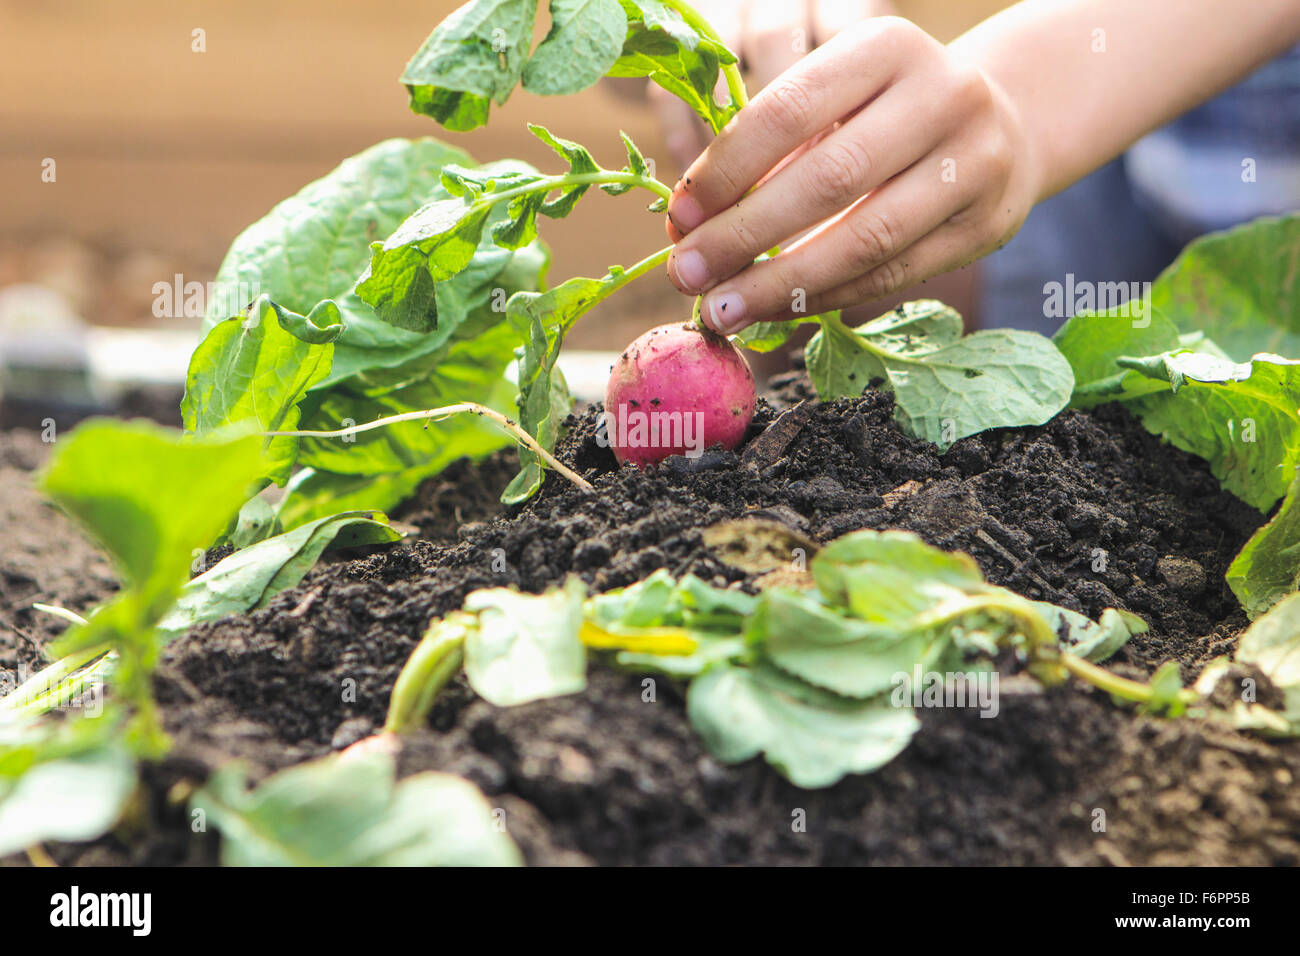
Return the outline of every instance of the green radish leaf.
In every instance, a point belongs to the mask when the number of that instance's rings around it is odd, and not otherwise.
[[[1289,595],[1280,601],[1267,613],[1256,620],[1240,637],[1236,654],[1237,661],[1257,666],[1284,695],[1284,709],[1281,716],[1289,723],[1291,735],[1300,735],[1300,595]]]
[[[822,327],[806,348],[806,364],[821,399],[859,395],[872,380],[883,378],[895,395],[898,424],[908,433],[945,449],[958,439],[993,428],[1043,424],[1066,406],[1074,384],[1069,364],[1050,341],[1034,333],[1015,330],[988,330],[961,337],[960,316],[938,302],[917,301],[850,331],[835,313],[820,317]]]
[[[465,601],[464,610],[477,616],[477,625],[466,638],[464,650],[466,675],[475,692],[496,706],[508,706],[582,691],[586,686],[586,651],[579,638],[585,590],[579,579],[571,578],[562,589],[555,589],[540,596],[523,594],[503,587],[472,592]]]
[[[1141,708],[1145,712],[1172,717],[1180,716],[1186,710],[1186,705],[1179,697],[1182,687],[1178,661],[1168,661],[1159,667],[1150,679],[1151,697]]]
[[[248,496],[249,487],[264,471],[258,436],[229,440],[183,440],[180,432],[141,421],[129,422],[92,418],[61,440],[41,481],[42,490],[100,544],[113,559],[128,592],[139,600],[142,626],[150,626],[164,613],[187,578],[196,553],[210,545],[225,529]]]
[[[871,382],[887,378],[885,367],[878,356],[865,347],[864,341],[841,322],[839,311],[818,316],[821,327],[805,348],[805,364],[812,382],[820,398],[825,402],[838,397],[856,397],[861,395]]]
[[[42,721],[34,724],[7,722],[0,716],[0,858],[47,841],[83,842],[97,839],[116,824],[137,783],[136,760],[116,736],[117,720],[85,717],[56,722]]]
[[[746,631],[749,642],[760,645],[767,659],[782,670],[805,681],[849,698],[870,698],[892,688],[899,673],[911,674],[914,664],[923,660],[932,642],[932,634],[922,629],[911,630],[852,618],[821,603],[811,594],[776,590],[765,593]]]
[[[393,233],[414,210],[431,200],[446,196],[440,184],[441,171],[447,164],[473,165],[466,153],[432,139],[408,140],[387,140],[343,162],[337,169],[279,204],[235,239],[215,279],[216,289],[251,289],[241,306],[264,291],[286,310],[306,315],[322,300],[334,300],[346,328],[334,343],[333,364],[327,377],[313,387],[319,390],[368,370],[398,366],[440,347],[442,338],[399,329],[380,320],[352,290],[371,257],[371,243]],[[481,250],[474,268],[442,286],[440,306],[449,336],[458,320],[455,303],[486,298],[493,286],[505,287],[506,293],[535,288],[547,257],[537,245],[512,254],[489,242],[490,250]],[[209,329],[235,314],[213,299],[204,324]]]
[[[937,300],[918,300],[901,304],[891,311],[859,327],[854,332],[894,356],[914,357],[932,354],[961,340],[964,327],[963,319],[957,311]]]
[[[242,506],[236,519],[234,528],[227,534],[225,542],[237,550],[242,549],[279,533],[280,529],[275,507],[265,498],[260,495],[254,495]]]
[[[619,57],[627,30],[627,18],[618,0],[551,0],[549,7],[552,24],[550,31],[534,52],[522,74],[523,87],[531,92],[544,95],[561,95],[579,92],[596,83]]]
[[[1152,284],[1150,295],[1136,315],[1128,303],[1100,313],[1084,312],[1069,320],[1053,339],[1069,360],[1077,377],[1074,407],[1088,407],[1109,400],[1124,400],[1154,391],[1164,391],[1159,382],[1134,375],[1117,366],[1118,357],[1149,357],[1186,348],[1244,362],[1263,352],[1300,357],[1300,305],[1293,293],[1300,281],[1296,268],[1300,258],[1300,214],[1278,219],[1264,219],[1195,240]]]
[[[718,105],[714,94],[722,66],[737,63],[736,56],[724,46],[708,39],[684,21],[681,15],[658,0],[621,0],[627,19],[628,27],[621,54],[606,74],[615,77],[648,77],[655,83],[684,101],[715,133],[719,132],[739,109],[739,104]]]
[[[628,159],[628,164],[624,167],[624,171],[647,178],[654,178],[654,173],[641,152],[626,132],[620,130],[620,137],[623,141]],[[600,186],[603,191],[610,195],[617,196],[623,194],[636,187],[630,184],[608,183]]]
[[[1205,236],[1191,243],[1151,286],[1151,306],[1183,330],[1201,332],[1222,346],[1233,360],[1245,361],[1262,352],[1300,358],[1300,213],[1280,218],[1265,218],[1225,231]],[[1128,351],[1126,355],[1146,355],[1161,350]]]
[[[741,591],[715,588],[690,573],[676,580],[662,568],[636,584],[602,593],[591,598],[587,610],[589,618],[604,629],[628,632],[646,628],[683,627],[697,638],[712,633],[737,634],[743,629],[745,620],[758,606],[759,598]]]
[[[408,63],[400,79],[410,92],[410,109],[433,118],[448,129],[462,132],[486,124],[492,100],[502,106],[520,81],[530,54],[537,0],[471,0],[442,21]]]
[[[380,318],[393,326],[415,332],[425,333],[438,328],[438,314],[435,293],[436,283],[451,278],[469,266],[480,244],[491,208],[486,202],[468,203],[458,198],[435,200],[420,208],[385,241],[373,244],[371,263],[358,281],[356,291],[359,297],[374,308]]]
[[[445,287],[450,279],[473,291],[484,289],[484,281],[466,279],[465,273],[492,264],[489,277],[500,271],[499,259],[536,243],[538,214],[561,219],[569,214],[591,183],[556,184],[556,177],[544,176],[524,164],[504,162],[474,170],[451,166],[443,169],[442,191],[452,195],[426,204],[404,222],[386,241],[373,243],[370,265],[357,283],[356,292],[388,324],[418,332],[441,330],[447,305],[461,304],[454,317],[458,324],[481,298],[464,305],[465,294],[448,297]],[[542,126],[530,125],[530,130],[570,164],[568,175],[606,174],[584,146],[554,136]],[[552,192],[559,193],[553,200],[545,198]]]
[[[304,411],[302,427],[313,430],[335,430],[386,416],[441,407],[470,399],[503,411],[509,409],[512,386],[505,376],[517,337],[508,324],[486,310],[459,328],[457,337],[444,344],[411,383],[392,388],[367,389],[364,379],[338,386],[322,396],[318,404]],[[460,457],[480,457],[509,444],[511,439],[494,425],[474,415],[462,414],[436,421],[428,419],[406,422],[342,437],[301,439],[299,461],[306,466],[340,475],[379,476],[408,471],[428,478]],[[358,498],[352,507],[380,510],[381,499]]]
[[[810,569],[820,591],[830,604],[844,608],[863,621],[905,626],[943,600],[978,591],[986,586],[983,576],[973,559],[962,553],[946,552],[928,545],[912,532],[865,530],[844,535],[822,548],[812,559]]]
[[[786,345],[800,325],[810,321],[818,321],[819,317],[815,316],[805,320],[797,320],[754,323],[737,334],[735,338],[744,347],[760,353],[771,352]]]
[[[1061,647],[1095,664],[1110,658],[1134,636],[1146,633],[1150,629],[1144,620],[1131,612],[1110,608],[1105,609],[1096,623],[1081,614],[1046,602],[1033,602],[1061,639]]]
[[[120,656],[113,673],[115,690],[135,711],[128,737],[139,753],[158,757],[168,745],[157,720],[153,699],[152,673],[160,643],[155,627],[176,599],[195,559],[232,523],[253,484],[266,470],[258,436],[222,441],[211,439],[184,440],[179,432],[147,423],[100,419],[83,423],[59,444],[41,481],[42,489],[108,552],[123,578],[124,586],[111,602],[94,613],[85,624],[72,626],[51,648],[58,656],[91,649],[115,650]]]
[[[1300,589],[1300,506],[1300,477],[1295,477],[1278,511],[1270,521],[1255,532],[1230,565],[1226,573],[1226,580],[1252,621],[1259,617],[1284,598]]]
[[[555,364],[565,335],[581,315],[609,294],[612,285],[609,281],[578,277],[544,293],[517,293],[507,303],[507,318],[524,344],[519,365],[519,388],[517,403],[520,424],[547,450],[552,449],[560,434],[560,424],[572,408],[572,399],[562,375]],[[520,447],[521,470],[502,495],[503,504],[516,504],[528,499],[540,488],[544,477],[542,467],[535,453]]]
[[[247,789],[244,771],[237,763],[220,768],[190,802],[222,833],[221,862],[227,866],[510,866],[522,863],[518,849],[506,833],[499,830],[491,807],[475,786],[458,777],[439,773],[420,773],[397,782],[393,758],[382,753],[336,755],[305,763],[272,775],[251,791]]]
[[[520,423],[546,450],[551,450],[558,439],[562,422],[572,409],[572,399],[556,361],[568,331],[580,317],[629,281],[627,272],[621,266],[613,266],[603,279],[576,277],[545,293],[518,293],[507,302],[507,318],[524,344],[520,352],[517,405]],[[502,495],[503,504],[518,504],[535,494],[543,482],[543,469],[535,453],[520,447],[521,470]]]
[[[320,519],[237,551],[188,583],[183,589],[175,605],[158,625],[167,640],[198,624],[263,607],[277,594],[298,584],[326,550],[399,541],[401,535],[386,524],[384,516],[366,512],[347,512]]]
[[[602,169],[586,148],[572,141],[554,136],[546,128],[536,124],[529,124],[530,132],[569,163],[569,173],[579,175],[599,173]],[[562,190],[557,198],[541,207],[541,211],[551,218],[563,218],[570,214],[581,196],[588,190],[589,186],[580,184]]]
[[[1164,391],[1168,386],[1117,365],[1119,357],[1155,355],[1178,349],[1181,345],[1177,326],[1163,313],[1146,308],[1142,317],[1135,318],[1126,304],[1100,313],[1081,313],[1068,320],[1054,336],[1053,341],[1070,363],[1075,379],[1075,386],[1070,407],[1088,408],[1110,401],[1122,401],[1152,392]]]
[[[324,299],[306,318],[277,305],[264,294],[248,310],[248,319],[233,318],[216,324],[191,356],[181,410],[186,431],[201,436],[252,423],[258,431],[291,431],[297,428],[300,416],[299,404],[308,390],[325,378],[332,364],[333,342],[343,330],[340,313],[332,301]],[[268,470],[264,477],[282,486],[287,481],[297,456],[298,439],[286,435],[262,439]]]
[[[1300,384],[1293,361],[1270,353],[1278,349],[1300,354],[1300,309],[1293,296],[1300,259],[1300,215],[1279,219],[1266,219],[1197,240],[1155,282],[1139,319],[1122,317],[1127,307],[1071,318],[1055,339],[1075,370],[1077,387],[1071,404],[1081,408],[1112,400],[1124,401],[1150,430],[1180,448],[1205,458],[1225,488],[1264,511],[1286,493],[1300,457],[1300,420],[1296,408]]]
[[[865,698],[894,686],[897,674],[910,674],[914,668],[966,671],[1006,647],[1021,647],[1053,633],[1088,643],[1079,653],[1102,653],[1101,644],[1122,631],[1124,638],[1146,627],[1136,616],[1107,611],[1100,625],[1049,604],[1028,602],[1006,590],[988,584],[968,555],[940,551],[907,531],[863,531],[845,535],[820,550],[810,563],[813,576],[826,607],[809,594],[788,595],[775,591],[764,594],[746,636],[780,669],[846,697]]]
[[[1146,428],[1184,450],[1204,458],[1225,488],[1263,512],[1286,493],[1300,463],[1300,362],[1264,355],[1242,364],[1200,353],[1183,351],[1142,358],[1120,359],[1116,363],[1164,386],[1166,390],[1134,399],[1129,403]]]
[[[653,174],[641,151],[627,133],[620,130],[620,137],[624,144],[629,163],[624,169],[635,175],[653,177]]]
[[[510,218],[492,229],[492,238],[497,244],[505,248],[514,249],[524,246],[536,240],[538,232],[536,219],[545,202],[545,193],[535,192],[520,197],[510,202],[507,208]]]
[[[1136,371],[1143,376],[1169,386],[1168,391],[1175,393],[1191,381],[1220,383],[1225,382],[1239,382],[1249,378],[1253,370],[1250,362],[1237,363],[1227,358],[1211,354],[1184,350],[1179,350],[1159,355],[1135,358],[1129,357],[1120,357],[1115,361],[1121,368]],[[1288,360],[1279,360],[1284,365]]]
[[[770,669],[722,665],[711,668],[691,683],[687,697],[688,716],[709,751],[723,763],[740,763],[760,754],[795,785],[807,788],[827,787],[851,773],[867,773],[889,762],[907,746],[920,724],[910,708],[893,706],[886,698],[854,702],[816,689]]]
[[[994,428],[1044,424],[1067,405],[1073,384],[1069,366],[1048,339],[1034,333],[1015,330],[990,330],[972,334],[951,345],[906,363],[884,360],[896,396],[898,423],[910,434],[933,442],[944,450],[956,440]]]
[[[619,667],[637,674],[657,673],[677,679],[693,679],[713,666],[745,659],[747,655],[744,639],[740,637],[724,637],[705,634],[695,636],[696,646],[692,653],[683,655],[655,654],[644,651],[622,650],[615,655],[615,661]]]
[[[628,587],[599,594],[588,600],[585,612],[588,619],[607,633],[628,637],[630,643],[649,634],[658,634],[664,629],[679,629],[696,642],[695,650],[689,654],[656,654],[643,651],[620,650],[615,653],[619,666],[639,672],[657,672],[676,677],[695,677],[714,664],[746,656],[747,650],[742,633],[747,619],[759,605],[759,599],[742,591],[716,588],[689,574],[675,581],[665,570],[658,570],[646,579]]]
[[[502,106],[518,84],[534,93],[549,95],[576,93],[593,85],[601,76],[648,77],[685,101],[717,133],[738,109],[738,104],[717,105],[714,94],[722,66],[736,63],[736,56],[686,23],[682,16],[659,0],[550,0],[551,30],[534,51],[530,51],[538,0],[473,0],[455,11],[434,30],[405,68],[401,80],[410,93],[410,108],[456,131],[467,131],[487,123],[492,101]]]
[[[285,494],[276,508],[276,517],[280,528],[293,529],[331,515],[337,509],[344,511],[376,511],[385,513],[411,496],[428,475],[419,470],[387,473],[380,475],[361,475],[341,474],[308,468],[297,471],[286,487]]]
[[[485,193],[503,191],[532,181],[538,175],[535,169],[521,162],[503,161],[476,167],[468,167],[452,164],[444,165],[440,177],[441,187],[448,195],[474,201]]]

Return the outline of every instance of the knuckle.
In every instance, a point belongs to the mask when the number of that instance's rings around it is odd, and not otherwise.
[[[947,98],[949,103],[963,114],[982,111],[991,108],[993,104],[992,92],[983,72],[973,65],[963,63],[952,66],[947,80],[951,91]]]
[[[899,291],[907,281],[907,266],[899,260],[889,260],[874,268],[859,281],[856,290],[863,300],[880,298]]]
[[[727,197],[738,197],[744,194],[747,188],[742,182],[742,177],[726,162],[718,162],[711,171],[716,183],[722,187],[722,194]]]
[[[756,252],[761,251],[763,246],[751,229],[748,228],[742,220],[729,217],[726,225],[730,240],[726,247],[731,255],[740,254],[747,261],[751,260]]]
[[[903,17],[890,15],[871,18],[864,22],[862,29],[864,35],[877,42],[882,41],[899,44],[918,44],[924,39],[929,39],[928,35],[911,21]]]
[[[1001,185],[1010,178],[1015,160],[1015,155],[1011,143],[1005,135],[999,133],[990,137],[985,145],[983,160],[987,167],[989,176]]]
[[[808,131],[815,113],[814,98],[804,84],[786,80],[777,80],[765,92],[765,108],[762,113],[769,135],[788,135],[790,131]]]
[[[809,305],[817,297],[807,294],[808,273],[804,270],[799,269],[794,261],[781,262],[782,257],[778,256],[768,264],[770,268],[760,271],[762,295],[755,298],[761,301],[761,307],[769,314],[790,307],[795,291],[802,289],[806,291],[802,309],[808,314],[816,314]]]
[[[865,212],[850,216],[847,223],[854,245],[854,265],[858,267],[868,267],[891,260],[900,247],[896,229],[887,218],[879,213],[869,213]]]
[[[830,141],[822,144],[811,156],[810,184],[815,194],[824,201],[840,208],[859,197],[869,174],[871,163],[866,151],[850,141]]]
[[[959,181],[959,191],[969,203],[976,204],[988,196],[1000,196],[1006,189],[1013,175],[1016,161],[1015,153],[1007,137],[996,131],[982,133],[954,151],[958,168],[966,170],[969,174]]]

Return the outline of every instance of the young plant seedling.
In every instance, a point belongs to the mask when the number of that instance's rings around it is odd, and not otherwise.
[[[1097,665],[1147,626],[1135,616],[1109,608],[1098,621],[988,584],[970,557],[933,548],[909,532],[861,531],[843,536],[817,551],[804,587],[772,587],[755,594],[713,587],[690,574],[676,579],[663,570],[628,588],[590,596],[577,577],[539,596],[497,587],[470,593],[461,609],[432,622],[395,684],[383,733],[353,746],[359,751],[390,750],[423,725],[437,694],[462,668],[475,692],[496,706],[510,706],[584,690],[588,651],[612,655],[614,663],[642,674],[657,673],[689,681],[687,712],[710,751],[723,762],[742,762],[762,752],[778,771],[801,787],[827,787],[849,773],[867,773],[896,756],[919,728],[912,695],[900,692],[899,675],[941,673],[973,678],[1003,652],[1013,652],[1029,674],[1048,687],[1074,677],[1148,711],[1176,716],[1201,702],[1200,694],[1181,687],[1176,664],[1159,669],[1149,684],[1125,679]]]

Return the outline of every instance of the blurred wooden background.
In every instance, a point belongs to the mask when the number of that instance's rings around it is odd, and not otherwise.
[[[484,130],[453,135],[408,111],[399,71],[434,26],[458,4],[453,0],[129,0],[0,0],[0,285],[35,280],[59,288],[90,321],[130,325],[151,323],[152,284],[181,271],[187,280],[208,280],[237,231],[346,157],[386,137],[435,135],[456,143],[481,160],[516,155],[549,169],[556,158],[525,132],[530,119],[587,145],[607,165],[622,164],[616,130],[625,129],[651,157],[661,156],[660,178],[676,178],[650,110],[598,88],[565,99],[542,98],[518,91]],[[569,220],[545,223],[544,235],[556,254],[551,277],[601,274],[610,263],[629,264],[665,242],[661,218],[643,213],[638,197],[590,197]],[[616,347],[650,323],[672,319],[690,305],[660,277],[646,277],[612,306],[574,330],[577,347]],[[898,6],[940,37],[949,36],[1000,4],[993,2],[926,0]],[[56,160],[57,182],[41,182],[42,160]],[[191,50],[194,29],[205,30],[206,53]]]

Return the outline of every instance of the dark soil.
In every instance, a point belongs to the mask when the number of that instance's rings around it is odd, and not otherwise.
[[[747,588],[754,579],[703,544],[702,528],[747,514],[778,521],[821,542],[857,528],[906,527],[935,544],[972,553],[992,582],[1096,616],[1107,605],[1132,609],[1152,623],[1110,665],[1138,676],[1173,658],[1191,679],[1209,658],[1231,651],[1244,619],[1223,582],[1224,569],[1263,517],[1220,491],[1204,463],[1159,443],[1120,408],[1064,414],[1045,427],[998,431],[959,442],[945,454],[896,430],[889,397],[873,392],[857,400],[805,406],[787,434],[754,441],[739,455],[715,452],[644,471],[621,470],[595,439],[593,411],[574,420],[558,454],[597,486],[589,497],[552,475],[538,498],[513,514],[500,516],[494,496],[511,475],[510,454],[454,469],[428,484],[400,520],[419,529],[420,538],[359,559],[325,564],[262,611],[196,629],[167,648],[157,688],[176,747],[154,790],[238,755],[257,776],[345,746],[378,728],[396,674],[431,618],[453,609],[476,587],[508,585],[536,592],[575,572],[597,590],[628,584],[661,567]],[[990,720],[969,711],[925,711],[913,744],[885,769],[816,792],[794,789],[760,761],[726,768],[707,756],[688,724],[677,689],[660,680],[654,703],[643,702],[641,678],[595,666],[587,693],[502,711],[457,683],[443,693],[426,731],[408,743],[402,772],[435,768],[465,775],[506,811],[511,831],[533,863],[1064,863],[1300,863],[1299,747],[1267,743],[1192,721],[1164,722],[1132,716],[1103,697],[1072,686],[1044,692],[1018,678],[1004,679],[1001,714]],[[147,836],[130,851],[101,840],[92,857],[162,863],[212,859],[211,843],[194,844],[181,815],[159,804]],[[773,421],[775,409],[763,404],[753,433]]]

